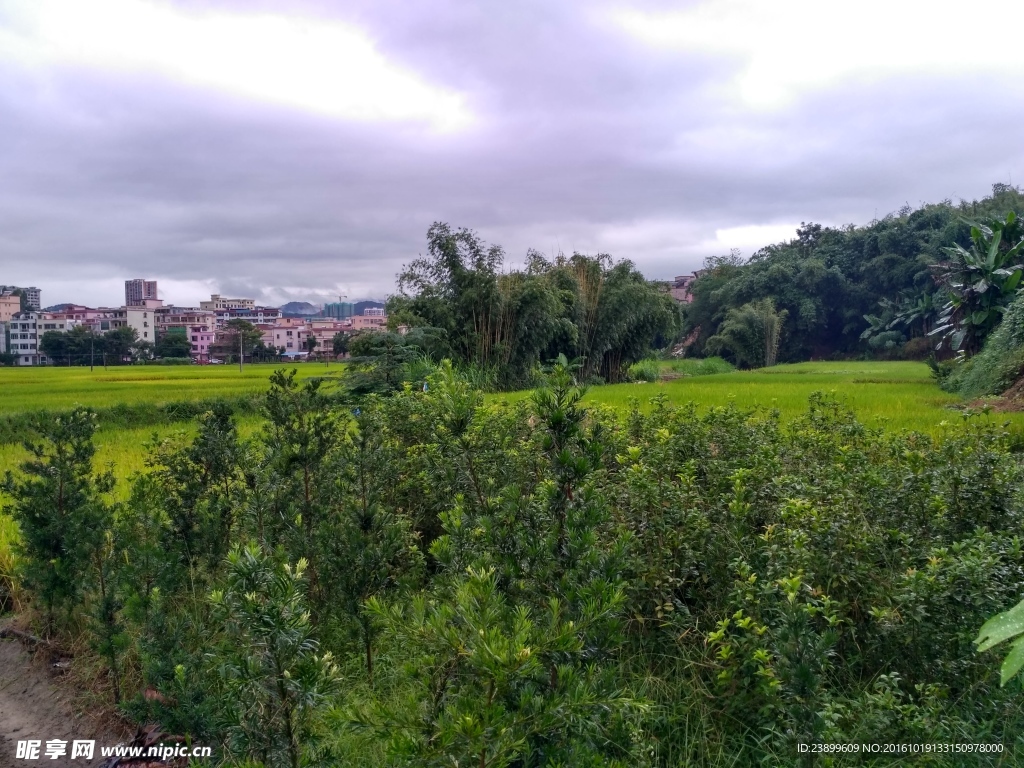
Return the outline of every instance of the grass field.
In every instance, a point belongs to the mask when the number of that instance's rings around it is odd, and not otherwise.
[[[755,408],[765,412],[777,409],[785,421],[806,411],[809,396],[816,390],[833,393],[855,411],[865,424],[897,430],[914,430],[940,435],[944,424],[955,425],[962,417],[955,407],[963,404],[956,396],[941,391],[932,380],[926,364],[911,362],[827,362],[777,366],[769,369],[683,377],[657,382],[591,387],[586,400],[624,409],[635,399],[643,406],[660,393],[677,405],[692,401],[705,408],[733,403],[742,408]],[[247,365],[243,372],[229,366],[128,367],[90,372],[85,368],[0,368],[0,415],[41,409],[60,410],[78,404],[101,408],[121,404],[158,403],[202,399],[266,391],[268,376],[282,365]],[[98,466],[112,465],[122,479],[144,468],[145,445],[155,433],[161,436],[192,429],[190,422],[133,428],[101,427],[96,436]],[[26,455],[21,445],[0,445],[0,473],[16,466]],[[1024,413],[992,415],[1000,422],[1009,421],[1013,430],[1024,433]],[[320,364],[297,364],[300,376],[321,375],[326,370]],[[259,419],[249,416],[242,419],[242,432],[250,434],[258,428]],[[490,395],[489,401],[516,400],[527,396],[526,392]],[[664,363],[665,373],[679,372],[679,365]]]
[[[85,367],[59,368],[42,367],[24,368],[0,368],[0,415],[35,410],[64,410],[78,404],[99,408],[122,404],[161,403],[183,400],[196,400],[266,391],[269,375],[278,368],[297,368],[300,376],[322,375],[326,370],[323,364],[309,363],[287,364],[247,364],[241,373],[236,366],[219,365],[193,366],[127,366],[91,371]],[[338,370],[336,364],[328,370]]]
[[[643,403],[662,393],[675,405],[694,402],[703,407],[718,406],[732,402],[743,408],[756,408],[766,412],[777,409],[785,421],[806,412],[809,396],[816,391],[833,393],[856,412],[863,423],[895,430],[911,430],[940,435],[944,429],[943,423],[956,425],[962,417],[955,408],[963,405],[962,399],[938,389],[926,364],[915,362],[867,362],[853,361],[781,365],[768,369],[686,377],[652,383],[625,384],[594,387],[588,392],[587,401],[625,409],[634,398]],[[1015,431],[1024,431],[1024,413],[1000,414],[991,416],[1001,422],[1009,422]],[[510,395],[495,395],[494,399],[518,399],[527,393],[515,393]]]

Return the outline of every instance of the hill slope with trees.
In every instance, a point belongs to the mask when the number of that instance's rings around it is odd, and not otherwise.
[[[943,292],[943,265],[956,269],[948,248],[960,249],[969,255],[976,243],[972,235],[972,222],[991,220],[1005,221],[1009,213],[1024,213],[1024,196],[1018,188],[996,183],[991,195],[979,201],[929,204],[914,209],[909,206],[864,226],[826,227],[812,222],[801,225],[794,240],[761,248],[746,262],[738,254],[709,258],[692,288],[693,300],[683,312],[683,335],[692,337],[691,354],[722,352],[743,363],[735,348],[713,340],[743,312],[750,316],[757,303],[767,301],[783,316],[778,361],[791,362],[868,353],[923,358],[936,344],[926,336],[941,324],[946,297]]]

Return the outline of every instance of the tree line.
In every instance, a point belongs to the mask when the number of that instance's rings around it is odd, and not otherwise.
[[[40,336],[39,349],[56,365],[116,365],[142,363],[155,359],[189,361],[193,356],[193,343],[188,333],[183,330],[171,330],[160,335],[155,342],[141,339],[136,329],[129,326],[118,327],[105,332],[97,332],[89,326],[79,325],[67,331],[49,330]],[[236,362],[241,355],[248,361],[263,362],[280,360],[284,351],[264,344],[260,329],[246,320],[234,319],[228,321],[223,329],[217,330],[215,340],[209,345],[207,355],[230,362]]]
[[[787,362],[866,354],[923,358],[930,354],[977,353],[1020,287],[1021,243],[1024,237],[1019,216],[1024,210],[1024,195],[1014,186],[995,184],[991,195],[979,201],[907,206],[865,226],[826,227],[812,222],[801,225],[794,240],[761,248],[745,261],[738,252],[708,259],[692,288],[693,301],[684,308],[682,329],[691,355],[724,354],[742,366],[764,365],[766,330],[779,325],[778,361]]]
[[[868,429],[836,401],[818,394],[792,425],[734,408],[673,407],[663,397],[621,413],[584,405],[580,368],[561,357],[528,399],[488,404],[451,363],[441,363],[424,388],[403,387],[390,396],[365,395],[354,407],[322,380],[275,372],[265,398],[263,431],[243,440],[228,407],[216,404],[199,418],[196,429],[149,443],[147,468],[116,494],[111,473],[94,467],[94,415],[84,408],[42,421],[19,472],[8,472],[2,487],[21,532],[17,597],[30,606],[42,634],[92,650],[105,669],[103,688],[125,714],[214,746],[223,764],[248,766],[405,765],[544,766],[813,765],[818,756],[798,752],[798,744],[990,741],[1004,745],[1012,763],[1024,717],[1019,691],[1001,687],[996,657],[977,653],[973,640],[987,618],[1015,602],[1024,588],[1022,469],[1006,432],[977,416],[949,426],[943,440]],[[933,765],[958,765],[959,756],[934,754]]]

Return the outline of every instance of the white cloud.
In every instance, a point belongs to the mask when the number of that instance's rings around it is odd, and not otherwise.
[[[769,225],[748,225],[715,230],[715,239],[711,245],[723,252],[736,248],[742,251],[755,251],[768,245],[792,240],[796,238],[797,224],[771,224]]]
[[[423,121],[441,132],[462,128],[472,120],[463,95],[434,85],[386,60],[363,31],[341,22],[316,21],[294,17],[216,13],[190,13],[150,0],[28,0],[17,7],[7,30],[0,31],[0,53],[39,65],[55,61],[118,70],[155,72],[192,84],[347,119],[369,121]]]
[[[713,0],[682,11],[650,12],[628,9],[612,11],[611,20],[624,30],[649,45],[691,52],[717,54],[738,60],[741,69],[734,83],[737,97],[755,107],[783,106],[805,90],[827,87],[849,78],[876,80],[896,75],[989,73],[1011,82],[1024,74],[1024,63],[1011,32],[1024,25],[1024,4],[995,0],[978,0],[964,7],[910,0],[861,0],[855,3],[824,2],[817,0]]]

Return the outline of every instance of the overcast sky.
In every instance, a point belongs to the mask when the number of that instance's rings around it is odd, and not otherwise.
[[[159,279],[161,299],[192,305],[213,291],[273,303],[387,296],[400,267],[425,249],[425,232],[434,220],[473,228],[517,262],[531,246],[545,253],[604,252],[632,260],[651,278],[667,278],[697,268],[705,256],[787,240],[801,221],[862,224],[906,204],[984,196],[993,182],[1024,181],[1024,60],[1011,30],[1024,29],[1024,2],[980,0],[947,13],[943,4],[892,1],[716,0],[705,2],[359,0],[0,0],[0,282],[39,286],[45,303],[121,304],[124,278]]]

